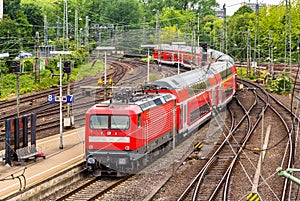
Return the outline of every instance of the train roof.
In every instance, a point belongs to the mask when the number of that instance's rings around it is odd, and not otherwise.
[[[155,81],[151,84],[158,86],[162,88],[173,89],[180,89],[186,87],[188,87],[196,83],[199,83],[205,81],[209,78],[222,71],[227,69],[232,66],[230,62],[216,62],[218,63],[213,63],[205,67],[190,71],[177,75],[176,75],[169,77],[164,78],[160,80]]]
[[[231,63],[233,65],[234,65],[234,61],[233,58],[219,51],[211,49],[208,49],[208,53],[210,54],[212,59],[216,59],[218,61],[225,61]]]
[[[165,44],[161,44],[156,47],[157,49],[158,47],[160,51],[177,51],[179,46],[179,49],[184,52],[188,52],[190,53],[194,51],[195,53],[199,53],[203,51],[203,48],[201,47],[193,47],[193,48],[192,50],[192,46],[180,45],[173,45]]]
[[[125,108],[131,107],[132,110],[134,110],[134,106],[139,106],[142,111],[144,111],[152,108],[162,104],[176,99],[177,98],[173,95],[168,93],[148,93],[150,94],[142,93],[137,93],[130,90],[126,89],[124,94],[124,90],[120,90],[120,92],[115,92],[113,96],[114,97],[113,99],[102,102],[101,103],[102,106],[105,105],[108,107],[110,106],[116,108],[121,109],[125,107],[127,107]]]

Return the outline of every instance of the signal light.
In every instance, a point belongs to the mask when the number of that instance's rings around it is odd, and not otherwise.
[[[71,61],[65,61],[64,64],[64,73],[70,74],[71,72]]]
[[[201,46],[203,48],[203,52],[207,52],[207,43],[202,43]]]
[[[20,61],[13,61],[12,66],[14,68],[14,72],[16,73],[20,73],[21,72],[21,68]]]

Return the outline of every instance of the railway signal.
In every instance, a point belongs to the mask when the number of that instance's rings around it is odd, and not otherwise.
[[[70,74],[71,72],[71,61],[65,61],[64,64],[64,73]]]
[[[207,47],[208,49],[207,43],[202,43],[201,46],[203,48],[203,52],[207,52]]]
[[[12,70],[16,73],[20,73],[21,72],[21,68],[20,61],[18,60],[14,61],[13,60],[12,66],[14,70]]]

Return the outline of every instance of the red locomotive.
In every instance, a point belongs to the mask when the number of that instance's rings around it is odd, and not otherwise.
[[[199,66],[207,65],[209,62],[210,55],[207,51],[207,46],[205,45],[201,46],[203,47],[198,47],[184,46],[164,44],[160,44],[155,48],[154,49],[153,57],[155,62],[158,63],[172,65],[178,64],[179,61],[180,66],[188,68]]]
[[[201,68],[155,81],[153,83],[146,85],[139,91],[133,91],[129,88],[114,94],[113,99],[96,105],[89,109],[86,114],[85,142],[86,156],[86,165],[88,170],[92,171],[96,175],[107,174],[114,174],[121,175],[124,173],[134,173],[139,170],[164,153],[171,149],[174,139],[176,144],[180,142],[199,127],[203,122],[211,118],[213,108],[218,107],[224,107],[232,98],[236,91],[237,79],[236,69],[232,60],[228,55],[214,53],[213,56],[218,61]]]

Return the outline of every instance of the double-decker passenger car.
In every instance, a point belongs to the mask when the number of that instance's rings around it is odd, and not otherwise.
[[[154,50],[153,57],[155,62],[158,63],[170,65],[179,65],[186,68],[193,68],[199,66],[207,65],[209,61],[210,55],[207,51],[208,50],[201,47],[196,47],[181,45],[177,45],[161,44],[154,48]]]
[[[178,144],[197,129],[202,123],[211,118],[212,114],[213,108],[222,108],[231,100],[235,93],[237,82],[237,74],[233,61],[229,56],[218,53],[214,62],[204,67],[155,81],[150,84],[144,86],[139,92],[128,89],[114,95],[113,99],[96,105],[89,109],[86,114],[85,143],[87,168],[96,175],[107,174],[113,174],[121,175],[124,173],[134,173],[142,168],[167,151],[172,147],[173,141]]]

